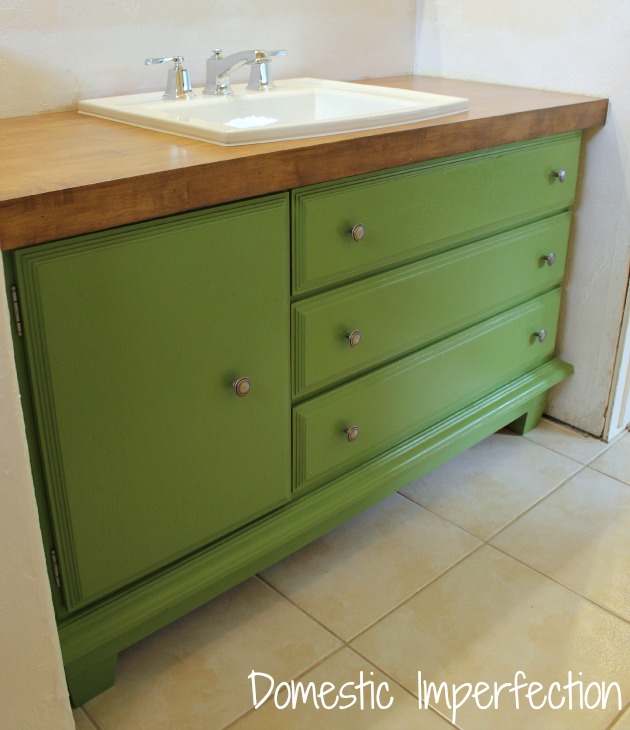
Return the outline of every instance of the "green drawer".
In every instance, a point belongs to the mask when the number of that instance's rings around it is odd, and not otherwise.
[[[313,487],[348,470],[427,427],[551,358],[553,353],[561,290],[555,289],[548,293],[367,375],[296,406],[293,412],[294,468],[294,489]],[[546,338],[541,342],[535,333],[540,333],[546,329]],[[350,440],[354,433],[346,429],[358,428],[357,440]]]
[[[292,313],[294,374],[293,382],[294,396],[304,395],[335,383],[459,330],[560,284],[563,276],[570,221],[569,212],[435,256],[294,304]],[[360,333],[360,342],[350,344],[349,333]],[[544,257],[553,253],[555,257],[552,267]]]
[[[459,241],[472,240],[570,207],[574,196],[581,136],[576,133],[421,164],[304,188],[293,192],[293,293],[297,294],[331,286],[339,281],[352,279],[456,245]],[[352,229],[360,223],[366,232],[360,241],[353,240]],[[565,183],[553,173],[563,169],[567,172]]]

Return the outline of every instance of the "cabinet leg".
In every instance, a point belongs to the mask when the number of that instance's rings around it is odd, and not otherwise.
[[[72,707],[79,707],[92,698],[114,685],[116,672],[117,658],[117,653],[110,650],[105,649],[87,655],[65,666],[65,671]]]
[[[541,420],[547,401],[547,393],[545,392],[529,403],[527,410],[524,414],[507,426],[509,429],[521,435],[523,435],[536,427]]]

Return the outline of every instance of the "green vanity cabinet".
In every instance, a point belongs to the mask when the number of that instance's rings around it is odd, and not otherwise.
[[[522,433],[538,423],[550,388],[573,371],[554,352],[580,146],[577,132],[382,171],[15,251],[9,261],[25,334],[15,337],[44,542],[51,559],[51,582],[66,673],[73,703],[81,704],[114,682],[117,652],[299,548],[506,425]]]
[[[289,500],[289,462],[288,283],[287,196],[281,195],[256,203],[231,205],[207,212],[22,250],[15,255],[29,368],[58,565],[66,607],[71,611],[126,585],[203,546]],[[252,383],[246,397],[237,395],[233,383],[244,377]]]

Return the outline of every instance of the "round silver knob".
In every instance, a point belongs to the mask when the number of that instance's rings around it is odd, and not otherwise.
[[[359,436],[359,429],[357,425],[354,425],[344,430],[348,442],[353,442],[357,440]]]
[[[535,332],[534,335],[541,343],[545,341],[547,337],[547,333],[546,329],[542,329],[538,332]]]
[[[364,237],[366,232],[365,225],[361,223],[357,223],[359,224],[354,225],[350,231],[353,240],[357,242],[361,241]]]
[[[244,397],[250,393],[251,387],[251,380],[246,377],[242,377],[234,381],[232,385],[236,395],[240,397]]]
[[[551,252],[551,253],[542,257],[547,263],[549,267],[553,266],[554,263],[556,259],[556,257],[555,253]]]
[[[559,169],[561,170],[555,171],[553,172],[553,176],[557,178],[560,183],[562,183],[566,182],[567,178],[567,170],[563,168]]]
[[[348,344],[351,348],[356,348],[360,343],[362,338],[362,334],[359,330],[355,330],[346,334],[346,337]]]

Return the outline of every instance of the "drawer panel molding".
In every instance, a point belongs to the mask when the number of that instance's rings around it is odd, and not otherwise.
[[[292,313],[294,396],[303,397],[379,365],[462,329],[561,284],[564,270],[570,220],[570,213],[563,213],[551,218],[373,277],[294,303]],[[551,267],[545,257],[554,257]]]
[[[519,145],[499,148],[300,189],[292,193],[292,204],[295,215],[293,226],[293,294],[300,294],[328,287],[344,280],[353,279],[472,240],[569,208],[575,193],[581,136],[570,134]],[[561,169],[567,172],[561,178],[556,175]]]
[[[296,406],[293,417],[294,449],[294,488],[300,489],[320,484],[359,464],[463,407],[470,402],[545,362],[553,356],[561,291],[553,290],[544,295],[378,370]],[[348,439],[347,429],[358,429],[358,438]]]

